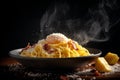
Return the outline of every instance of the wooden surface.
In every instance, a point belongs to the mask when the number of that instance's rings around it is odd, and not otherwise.
[[[22,67],[22,65],[18,63],[15,59],[11,58],[3,58],[1,59],[0,60],[0,78],[5,79],[12,80],[10,79],[15,80],[22,80],[20,79],[25,80],[70,80],[68,79],[73,80],[78,80],[76,79],[81,80],[85,80],[83,79],[88,80],[107,80],[111,79],[115,80],[113,79],[118,80],[116,79],[120,80],[120,71],[115,73],[104,75],[94,75],[90,73],[87,74],[86,72],[83,76],[83,74],[79,74],[75,72],[69,73],[65,72],[64,74],[64,72],[58,73],[60,72],[53,73],[51,72],[47,73],[43,72],[45,73],[42,72],[42,73],[38,71],[36,72],[37,71],[27,70],[23,68],[25,67]],[[120,64],[120,60],[119,59],[118,64]]]

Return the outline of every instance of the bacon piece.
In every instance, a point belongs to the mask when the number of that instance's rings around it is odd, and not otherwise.
[[[48,51],[50,48],[48,44],[45,44],[43,47],[44,50]]]
[[[73,49],[78,50],[78,49],[74,41],[70,41],[69,43],[68,41],[69,47],[71,47]]]
[[[26,49],[30,48],[31,46],[29,42],[25,48]]]
[[[62,75],[60,77],[61,80],[68,80],[70,79],[66,76]]]
[[[96,75],[94,76],[100,76],[102,74],[100,73],[96,70],[94,74]]]
[[[31,46],[29,42],[26,47],[22,49],[21,53],[23,50],[28,50],[26,49],[31,48]]]
[[[94,73],[95,76],[100,76],[102,74],[99,72],[95,69],[94,69],[90,72]]]
[[[43,46],[44,50],[45,50],[50,54],[56,51],[55,49],[51,48],[50,47],[48,44],[46,44]]]

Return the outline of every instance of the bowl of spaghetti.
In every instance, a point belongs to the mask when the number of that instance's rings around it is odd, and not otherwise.
[[[44,39],[40,40],[35,44],[33,45],[28,44],[25,48],[16,49],[12,50],[9,52],[10,56],[14,58],[23,65],[27,67],[34,67],[40,69],[64,69],[74,69],[81,66],[85,65],[93,61],[102,54],[101,50],[92,48],[86,48],[82,46],[76,41],[66,37],[66,36],[60,33],[53,33],[49,35]]]

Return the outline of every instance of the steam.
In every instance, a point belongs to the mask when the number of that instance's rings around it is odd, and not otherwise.
[[[97,7],[96,9],[92,8],[94,9],[88,9],[88,13],[82,18],[78,17],[80,18],[75,18],[75,19],[69,15],[69,11],[70,9],[67,4],[59,5],[55,6],[55,8],[49,10],[45,13],[41,19],[40,25],[41,31],[41,38],[43,38],[49,34],[57,32],[65,34],[66,36],[73,39],[77,41],[82,45],[83,45],[91,41],[97,41],[102,42],[100,41],[105,41],[109,40],[109,31],[111,27],[110,24],[109,16],[108,15],[105,8],[105,5],[108,5],[108,7],[112,7],[112,5],[108,4],[108,1],[107,4],[103,4],[106,2],[102,1]],[[109,0],[105,0],[107,1]],[[114,3],[115,5],[115,2]]]
[[[65,30],[68,30],[66,29],[65,28],[68,28],[68,26],[66,26],[66,21],[68,21],[64,18],[67,18],[64,16],[68,13],[65,12],[68,10],[68,6],[64,5],[60,5],[58,6],[57,6],[52,10],[47,11],[43,16],[41,20],[40,26],[41,28],[41,36],[42,38],[51,33],[56,32],[61,32],[62,31],[63,32]],[[64,27],[64,30],[62,28]]]

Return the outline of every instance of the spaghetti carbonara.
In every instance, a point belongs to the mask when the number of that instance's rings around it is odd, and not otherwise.
[[[33,57],[48,58],[62,58],[75,57],[86,56],[90,55],[89,51],[85,48],[80,45],[75,41],[66,37],[66,36],[60,33],[53,33],[49,35],[46,37],[46,39],[39,40],[35,45],[31,46],[28,44],[27,47],[26,47],[23,49],[22,50],[20,53],[20,55],[24,56]]]

